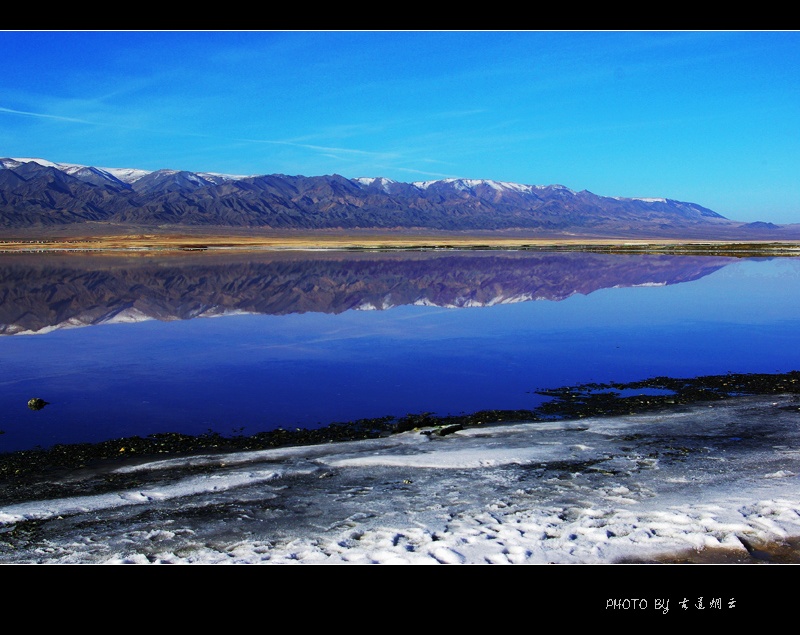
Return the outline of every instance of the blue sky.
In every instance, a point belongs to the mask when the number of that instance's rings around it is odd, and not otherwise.
[[[558,184],[607,196],[665,197],[698,203],[734,220],[765,220],[781,223],[800,222],[800,31],[176,31],[154,32],[0,31],[5,68],[0,76],[0,157],[31,157],[103,167],[163,168],[242,174],[381,176],[407,182],[453,177],[481,178],[537,185]]]

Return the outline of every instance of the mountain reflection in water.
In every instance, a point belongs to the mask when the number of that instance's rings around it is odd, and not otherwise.
[[[174,255],[166,257],[70,256],[12,256],[0,260],[0,334],[31,333],[55,328],[150,319],[169,320],[242,313],[281,315],[306,312],[339,313],[350,310],[385,309],[403,305],[423,305],[464,308],[533,300],[559,301],[576,294],[587,294],[603,288],[674,284],[702,278],[731,262],[733,258],[575,253],[533,253],[521,252],[486,252],[338,253],[334,255],[315,252],[236,255]]]
[[[444,415],[491,409],[528,409],[545,400],[538,390],[594,382],[630,382],[657,376],[687,377],[727,373],[786,372],[800,368],[800,260],[791,257],[760,260],[704,256],[636,255],[519,251],[452,251],[388,252],[277,252],[152,255],[8,254],[0,259],[0,452],[170,432],[189,434],[253,434],[278,428],[312,428],[357,419],[429,412]],[[27,407],[30,399],[43,399],[48,406],[37,410]]]

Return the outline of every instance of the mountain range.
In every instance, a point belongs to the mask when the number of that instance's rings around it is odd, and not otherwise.
[[[314,176],[263,175],[247,176],[162,169],[154,171],[123,168],[104,168],[24,158],[0,158],[0,232],[28,231],[42,234],[60,227],[107,233],[122,228],[181,229],[214,232],[225,230],[381,231],[522,232],[530,236],[689,238],[783,240],[800,239],[800,225],[777,225],[766,222],[745,223],[729,219],[699,204],[663,198],[631,198],[600,196],[585,190],[575,191],[561,185],[531,185],[476,179],[448,179],[407,183],[384,178],[348,178],[338,175]]]

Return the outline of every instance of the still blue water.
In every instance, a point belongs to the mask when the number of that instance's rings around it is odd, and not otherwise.
[[[110,263],[96,256],[52,261],[8,258],[0,261],[4,281],[0,298],[6,334],[0,338],[0,452],[163,432],[245,434],[276,428],[315,427],[339,421],[413,413],[455,414],[485,409],[526,409],[542,403],[535,390],[592,382],[627,382],[658,376],[687,377],[719,373],[782,372],[800,369],[800,258],[746,259],[674,256],[635,256],[525,253],[465,254],[339,255],[330,263],[323,256],[259,257],[259,270],[248,269],[247,256],[237,256],[233,277],[224,279],[222,256],[208,255],[160,263],[152,272],[135,260]],[[135,308],[143,320],[114,322],[107,314],[119,315],[120,307]],[[278,308],[256,309],[256,302],[291,297]],[[44,398],[50,405],[36,412],[26,406],[30,397]],[[474,287],[457,274],[469,268]],[[186,306],[202,295],[203,309]],[[304,266],[325,272],[305,275]]]

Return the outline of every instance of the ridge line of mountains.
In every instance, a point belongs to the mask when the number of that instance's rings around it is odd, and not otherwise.
[[[800,240],[800,224],[781,225],[765,222],[748,223],[732,220],[698,204],[663,198],[629,198],[600,196],[587,191],[574,191],[561,185],[529,185],[478,179],[448,179],[407,183],[384,178],[347,178],[337,175],[307,177],[282,175],[240,176],[166,169],[153,171],[122,168],[105,168],[52,162],[44,159],[0,158],[0,231],[34,230],[40,233],[60,228],[82,228],[93,231],[103,228],[180,228],[207,231],[226,229],[285,230],[500,232],[523,232],[530,237],[695,238],[746,240]]]

